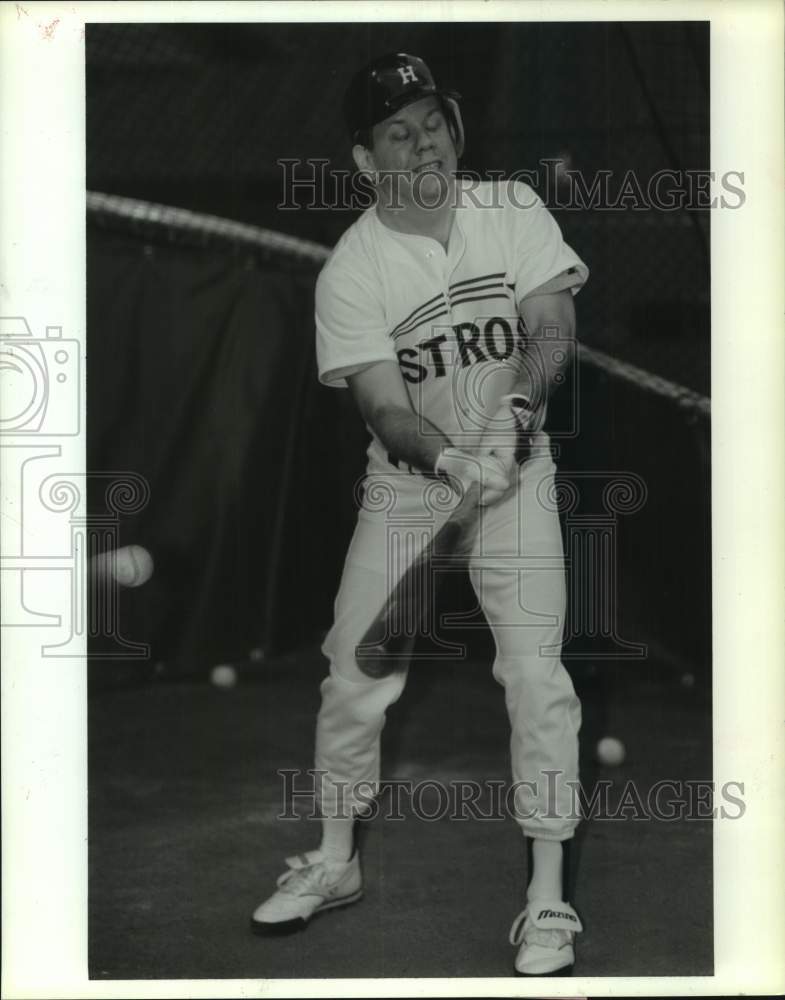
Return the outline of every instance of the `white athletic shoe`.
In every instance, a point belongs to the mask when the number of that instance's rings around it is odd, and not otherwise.
[[[583,930],[580,919],[571,905],[562,901],[552,902],[536,900],[529,902],[513,923],[509,937],[510,943],[520,947],[515,962],[516,975],[525,976],[570,975],[574,961],[574,934]]]
[[[311,917],[321,911],[349,904],[360,899],[362,895],[362,881],[358,851],[347,863],[327,859],[319,849],[285,859],[289,869],[277,879],[278,890],[257,908],[251,918],[252,931],[260,935],[284,934],[304,929]]]

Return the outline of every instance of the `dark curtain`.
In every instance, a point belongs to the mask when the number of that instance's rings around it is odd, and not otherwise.
[[[89,472],[142,474],[150,484],[150,503],[119,526],[119,544],[142,544],[154,555],[154,577],[141,588],[121,591],[119,627],[126,638],[151,644],[151,661],[165,661],[170,672],[190,672],[246,656],[252,648],[273,652],[317,636],[329,623],[342,557],[353,524],[352,489],[363,463],[364,431],[341,393],[318,386],[315,369],[313,317],[313,271],[296,272],[236,251],[151,243],[91,227],[88,233],[88,465]],[[91,509],[100,517],[105,480],[91,492]]]

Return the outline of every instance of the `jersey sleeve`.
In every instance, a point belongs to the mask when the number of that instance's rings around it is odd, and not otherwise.
[[[346,376],[374,363],[389,360],[398,362],[381,301],[370,277],[362,272],[361,268],[351,268],[339,261],[330,261],[318,276],[315,295],[315,314],[317,361],[319,381],[328,386],[346,387]]]
[[[560,228],[540,198],[528,185],[516,181],[509,193],[508,209],[511,214],[512,224],[511,242],[514,261],[515,294],[517,303],[535,292],[541,294],[570,288],[575,295],[587,280],[589,273],[587,266],[564,240]]]

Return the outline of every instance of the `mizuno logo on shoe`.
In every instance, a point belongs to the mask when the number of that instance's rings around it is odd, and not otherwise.
[[[544,909],[539,912],[538,919],[551,918],[561,918],[570,920],[577,923],[577,918],[571,914],[566,912],[556,911],[548,909]]]

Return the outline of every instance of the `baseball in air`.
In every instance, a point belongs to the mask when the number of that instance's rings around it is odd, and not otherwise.
[[[210,675],[211,683],[215,686],[221,688],[231,688],[235,686],[237,682],[237,671],[232,665],[226,664],[221,664],[212,668]]]
[[[122,586],[137,587],[142,585],[150,579],[153,573],[154,565],[152,557],[148,550],[141,546],[133,545],[116,550],[115,577]]]
[[[621,740],[610,736],[606,736],[599,740],[596,747],[596,755],[599,762],[604,765],[609,766],[619,766],[625,760],[626,752],[624,745]]]
[[[126,587],[139,587],[148,581],[153,574],[154,566],[153,558],[148,550],[138,545],[132,545],[102,553],[93,558],[91,565],[93,573],[98,577],[107,577]]]

